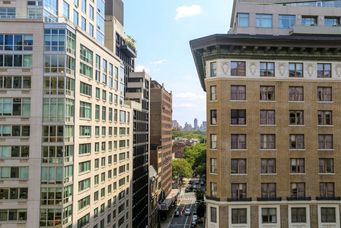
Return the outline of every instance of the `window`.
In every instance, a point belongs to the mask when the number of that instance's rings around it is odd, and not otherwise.
[[[331,64],[325,63],[318,63],[317,66],[317,77],[320,78],[330,78],[332,77]]]
[[[11,19],[16,17],[16,8],[12,7],[0,7],[0,18],[7,18]]]
[[[107,98],[106,94],[106,90],[102,90],[102,100],[105,102]]]
[[[75,26],[78,26],[79,24],[79,14],[75,9],[73,12],[73,22]]]
[[[0,76],[0,89],[27,89],[31,88],[31,77],[29,76]]]
[[[210,137],[210,149],[217,149],[217,135],[213,134],[211,134]]]
[[[217,208],[213,207],[210,207],[210,222],[213,223],[217,223]]]
[[[326,182],[321,182],[320,185],[320,197],[335,197],[335,185],[334,183]]]
[[[272,174],[276,173],[276,159],[270,158],[268,159],[261,159],[261,173],[264,174]]]
[[[63,1],[63,14],[64,18],[68,20],[69,18],[69,4],[67,2]]]
[[[246,76],[246,65],[245,61],[231,61],[231,76]]]
[[[86,14],[87,8],[87,0],[82,0],[81,7],[82,12]]]
[[[340,24],[340,18],[338,17],[325,17],[324,20],[324,25],[328,27],[330,27],[339,26]]]
[[[100,107],[101,106],[97,105],[95,107],[95,118],[96,120],[100,120]]]
[[[17,221],[18,222],[20,223],[26,221],[27,219],[27,210],[25,209],[1,209],[0,212],[0,221],[3,222],[8,222],[12,223]]]
[[[3,199],[10,200],[20,200],[27,199],[28,197],[28,188],[0,188],[0,200],[5,200]],[[1,218],[0,220],[1,222]]]
[[[87,226],[85,225],[89,224],[90,220],[90,213],[87,214],[81,218],[79,220],[78,218],[77,224],[77,228],[81,228]]]
[[[321,222],[324,223],[336,223],[336,211],[335,207],[321,207]]]
[[[8,179],[14,179],[27,180],[28,178],[28,167],[0,167],[0,178],[1,180]]]
[[[88,144],[79,144],[79,154],[86,154],[91,153],[91,143],[86,143]]]
[[[262,208],[261,212],[262,214],[261,213],[262,218],[262,222],[263,224],[266,223],[266,224],[269,223],[277,223],[277,209],[275,208]]]
[[[317,90],[317,97],[318,101],[332,101],[332,87],[318,87]]]
[[[89,78],[92,78],[93,76],[93,71],[92,67],[89,66],[81,62],[80,65],[80,74],[81,74]]]
[[[241,110],[233,109],[235,110],[231,110],[231,124],[234,125],[245,125],[246,123],[246,110]]]
[[[210,182],[210,186],[211,194],[212,197],[217,197],[217,183],[213,182]]]
[[[303,158],[292,158],[294,159],[290,159],[290,173],[305,173],[305,159]]]
[[[102,106],[102,121],[105,121],[106,119],[106,107],[104,106]]]
[[[275,75],[275,63],[273,62],[260,62],[260,76],[263,77],[274,77]]]
[[[79,173],[87,172],[91,170],[91,161],[86,161],[84,162],[80,162],[79,165]]]
[[[247,197],[247,188],[246,183],[232,183],[231,186],[231,197],[233,200],[244,199]]]
[[[231,159],[231,174],[244,174],[248,173],[246,171],[246,159]]]
[[[261,134],[260,137],[260,149],[276,149],[276,135],[274,134]]]
[[[282,29],[289,29],[293,27],[295,23],[296,19],[295,15],[279,15],[279,27]]]
[[[256,27],[261,28],[272,28],[272,15],[270,14],[256,14]]]
[[[231,149],[246,149],[246,134],[232,134],[231,137]]]
[[[18,158],[25,158],[29,157],[29,146],[18,146],[15,145],[11,146],[0,146],[0,159]]]
[[[233,208],[231,209],[232,219],[232,224],[247,224],[247,209],[245,208]]]
[[[84,118],[91,119],[91,103],[83,102],[81,100],[80,105],[80,118]]]
[[[210,101],[216,101],[217,100],[217,96],[216,91],[217,93],[216,88],[216,86],[210,86]]]
[[[306,217],[306,208],[304,207],[292,207],[291,210],[291,222],[294,223],[305,223],[307,222]]]
[[[324,111],[318,111],[318,125],[331,125],[333,124],[332,119],[332,111],[328,111],[322,110]]]
[[[318,137],[318,145],[319,145],[318,149],[333,149],[333,135],[329,134],[319,134]]]
[[[231,85],[231,90],[230,99],[233,100],[246,100],[246,86],[242,85]]]
[[[89,5],[89,16],[91,20],[94,20],[94,10],[93,6]]]
[[[86,207],[90,205],[90,196],[86,196],[88,197],[85,197],[82,199],[78,201],[78,209],[79,211]]]
[[[301,86],[290,86],[289,89],[289,101],[304,101],[304,88]]]
[[[210,62],[210,77],[216,77],[217,75],[217,63],[215,62]]]
[[[79,132],[80,136],[91,136],[91,126],[80,126],[80,134]]]
[[[92,86],[88,84],[81,82],[80,83],[80,93],[84,95],[86,95],[91,97],[92,95]]]
[[[30,98],[0,98],[0,116],[18,116],[29,117],[30,115]]]
[[[274,101],[275,99],[275,87],[273,86],[260,86],[260,100],[265,101]]]
[[[81,60],[85,61],[85,62],[90,64],[91,66],[93,63],[93,52],[89,49],[82,45],[80,47],[80,56]]]
[[[217,123],[217,110],[210,110],[210,124],[212,125],[216,125]]]
[[[303,78],[303,63],[289,63],[289,77],[302,78]]]
[[[302,16],[301,23],[302,25],[307,26],[317,26],[317,17],[315,16]]]
[[[292,149],[303,149],[305,148],[304,141],[304,135],[302,134],[292,134],[290,135],[289,136],[289,148]]]
[[[304,125],[304,111],[300,110],[289,110],[289,125]]]
[[[334,159],[332,158],[320,158],[319,161],[319,173],[334,173]]]
[[[293,182],[295,183],[291,183],[291,196],[292,198],[296,198],[305,197],[305,183],[299,182]]]
[[[260,124],[263,125],[275,125],[275,110],[260,110]]]
[[[214,158],[210,158],[210,173],[212,174],[216,174],[217,172],[217,159]]]
[[[247,13],[238,13],[237,17],[238,19],[238,26],[241,27],[249,27],[249,14]]]
[[[81,181],[78,182],[78,191],[80,192],[82,191],[90,188],[90,182],[91,182],[90,178],[86,178],[88,179],[85,179]]]
[[[28,125],[0,125],[0,136],[5,137],[26,137],[30,136],[30,126]]]
[[[272,199],[276,198],[276,183],[262,183],[261,186],[261,198],[264,199]]]

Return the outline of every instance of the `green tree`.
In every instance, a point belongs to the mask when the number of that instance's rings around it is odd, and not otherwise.
[[[182,177],[188,178],[192,177],[193,173],[193,171],[191,165],[184,159],[177,159],[172,161],[172,174],[173,178],[177,178]]]
[[[195,173],[201,175],[205,174],[206,168],[206,144],[202,143],[198,144],[196,144],[185,148],[184,155],[184,159],[188,161],[192,168]]]

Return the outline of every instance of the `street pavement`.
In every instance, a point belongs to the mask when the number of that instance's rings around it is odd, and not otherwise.
[[[172,228],[185,228],[190,227],[192,221],[192,217],[193,207],[195,203],[196,199],[195,194],[194,192],[190,192],[188,193],[184,193],[180,198],[179,210],[181,211],[180,216],[176,217],[173,217],[173,219],[169,227]],[[190,208],[191,210],[191,214],[188,216],[184,215],[185,208]]]
[[[190,192],[186,193],[185,190],[188,185],[189,178],[185,180],[185,184],[181,189],[180,194],[178,198],[178,207],[181,212],[179,216],[174,218],[174,214],[175,210],[173,210],[171,216],[166,219],[166,221],[161,222],[161,228],[190,228],[191,226],[192,219],[193,213],[193,208],[195,204],[196,200],[196,197],[195,192]],[[184,215],[185,210],[186,208],[190,208],[192,213],[188,216]],[[205,227],[201,224],[196,226],[196,228]],[[197,179],[198,178],[193,178],[192,181]],[[204,187],[201,189],[204,190]]]

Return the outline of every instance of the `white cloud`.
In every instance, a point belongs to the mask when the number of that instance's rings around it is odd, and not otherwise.
[[[176,14],[175,19],[178,20],[182,18],[191,17],[196,15],[200,15],[202,10],[200,5],[189,5],[191,6],[185,5],[181,5],[183,6],[179,6],[176,10]]]
[[[156,60],[151,62],[152,65],[162,65],[167,63],[168,62],[167,59],[159,59],[161,60]]]
[[[135,71],[138,72],[143,72],[143,71],[149,74],[150,73],[150,69],[147,67],[143,65],[139,65],[135,67]]]

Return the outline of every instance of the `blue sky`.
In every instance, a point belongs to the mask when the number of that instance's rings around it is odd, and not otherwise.
[[[137,43],[137,49],[138,55],[136,65],[138,70],[145,69],[150,75],[154,79],[161,83],[164,83],[167,90],[173,92],[173,118],[179,121],[182,125],[186,122],[193,124],[193,119],[198,117],[199,123],[206,119],[205,108],[205,94],[201,88],[189,46],[189,41],[193,39],[217,33],[227,33],[229,26],[231,10],[233,0],[125,0],[125,29],[127,34],[133,36]]]

